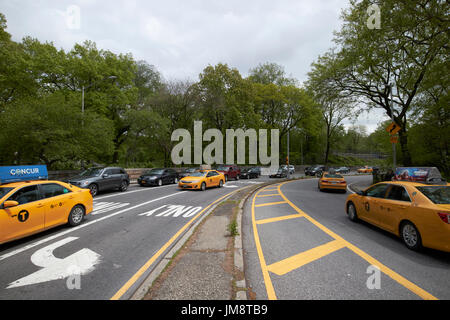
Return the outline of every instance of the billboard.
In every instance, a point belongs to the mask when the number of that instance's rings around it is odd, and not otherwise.
[[[32,166],[4,166],[0,167],[0,184],[15,182],[25,181],[36,180],[48,179],[48,173],[46,165],[34,165]]]

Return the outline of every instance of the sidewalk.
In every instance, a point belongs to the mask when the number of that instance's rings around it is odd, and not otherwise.
[[[276,181],[255,185],[240,190],[211,209],[207,215],[192,231],[179,241],[179,245],[171,250],[144,282],[131,299],[160,300],[248,300],[247,288],[244,276],[244,266],[242,250],[241,225],[242,208],[246,198],[252,194],[254,190],[261,188]]]

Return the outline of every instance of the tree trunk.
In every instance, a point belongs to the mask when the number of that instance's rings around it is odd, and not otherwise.
[[[408,141],[407,132],[405,131],[405,127],[402,126],[402,128],[399,132],[399,140],[402,153],[402,164],[405,166],[410,166],[412,165],[412,161],[408,146]],[[406,125],[406,122],[405,124],[402,125]]]

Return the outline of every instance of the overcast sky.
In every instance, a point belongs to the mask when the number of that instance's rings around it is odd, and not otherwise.
[[[5,13],[8,23],[8,31],[16,42],[27,36],[31,36],[43,41],[52,41],[56,47],[70,50],[74,44],[89,40],[96,42],[98,48],[120,53],[131,53],[136,60],[144,60],[156,66],[165,79],[189,79],[196,81],[198,76],[207,65],[222,62],[238,69],[244,77],[250,69],[263,62],[274,62],[284,66],[286,73],[302,82],[306,80],[312,62],[332,46],[333,31],[340,29],[341,22],[339,18],[342,9],[348,6],[348,0],[230,0],[226,1],[208,0],[167,0],[163,1],[117,0],[0,0],[0,12]],[[366,125],[369,132],[373,131],[380,120],[382,112],[361,115],[357,123]]]

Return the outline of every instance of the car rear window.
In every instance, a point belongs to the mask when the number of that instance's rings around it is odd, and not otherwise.
[[[421,192],[429,199],[434,203],[437,204],[450,204],[450,187],[448,186],[426,186],[422,187],[417,187],[417,189]]]
[[[343,176],[336,174],[325,174],[324,177],[327,178],[339,178],[339,179],[343,178]]]

